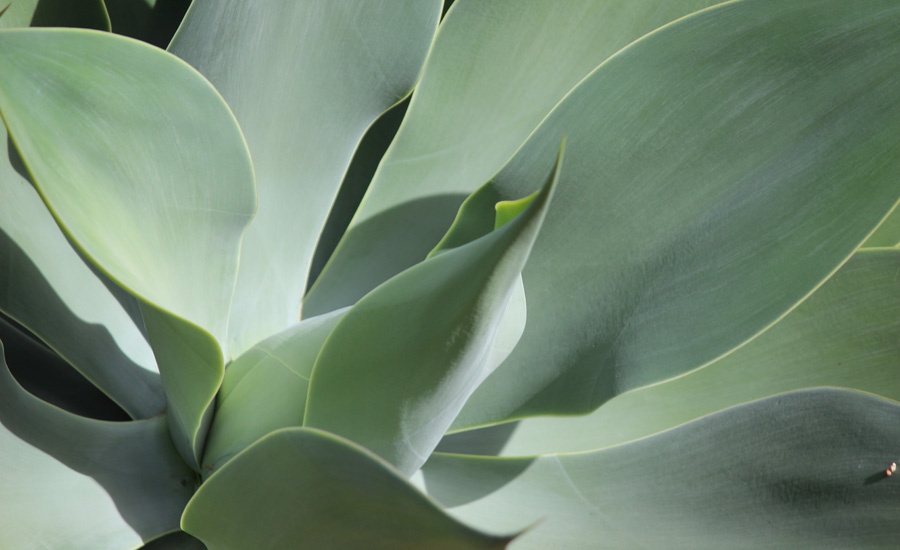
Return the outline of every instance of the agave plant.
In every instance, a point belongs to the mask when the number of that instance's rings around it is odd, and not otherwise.
[[[0,163],[0,334],[0,547],[22,549],[245,549],[682,548],[897,548],[900,487],[891,477],[900,454],[900,214],[893,214],[900,188],[900,0],[570,0],[457,0],[448,11],[439,0],[253,2],[249,0],[195,0],[183,17],[177,2],[15,0],[0,17],[0,105],[7,146]]]

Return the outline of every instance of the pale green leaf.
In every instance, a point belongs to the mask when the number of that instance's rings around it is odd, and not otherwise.
[[[222,387],[217,397],[215,417],[211,426],[203,459],[203,476],[208,475],[259,438],[278,428],[302,426],[310,378],[316,359],[325,340],[346,311],[345,309],[308,319],[257,344],[228,365]]]
[[[692,15],[643,38],[607,61],[562,101],[510,163],[463,207],[451,242],[464,242],[493,228],[493,201],[520,197],[533,189],[532,181],[549,159],[546,149],[567,132],[572,160],[561,173],[560,190],[523,275],[530,314],[520,345],[475,393],[457,423],[459,427],[533,415],[587,413],[619,393],[676,376],[714,360],[766,329],[825,280],[877,226],[900,197],[900,39],[900,6],[893,0],[859,3],[830,0],[749,0],[729,3]]]
[[[493,176],[504,164],[563,96],[602,61],[640,36],[679,17],[717,2],[712,0],[567,0],[564,9],[556,2],[541,0],[457,0],[445,17],[402,126],[380,166],[362,204],[341,244],[304,302],[304,315],[313,315],[352,304],[383,281],[424,259],[448,228],[462,200]]]
[[[518,279],[547,211],[562,162],[562,148],[541,192],[517,218],[484,238],[455,249],[445,251],[391,279],[357,303],[337,325],[319,354],[310,382],[304,425],[328,430],[362,444],[409,476],[421,466],[473,391],[496,365],[492,360],[498,333],[507,333],[501,327]],[[512,335],[518,338],[513,324]]]
[[[900,501],[900,485],[884,473],[897,458],[899,404],[861,393],[831,389],[818,389],[785,394],[733,408],[642,440],[593,452],[528,458],[494,458],[435,454],[423,470],[428,493],[442,503],[453,516],[475,527],[512,530],[535,525],[510,546],[515,549],[620,550],[658,548],[669,550],[748,550],[895,549],[900,532],[896,514]]]
[[[339,550],[362,548],[369,550],[468,550],[505,548],[511,537],[485,535],[452,520],[386,463],[357,445],[322,431],[303,428],[285,428],[268,435],[237,456],[204,483],[185,509],[181,528],[202,540],[210,550],[245,550],[249,548]]]
[[[900,245],[900,208],[895,208],[893,212],[885,219],[874,233],[861,245],[866,248],[893,247]]]
[[[178,528],[180,515],[194,488],[194,474],[181,460],[171,442],[165,415],[135,422],[103,422],[73,415],[40,400],[22,389],[11,375],[5,362],[0,358],[0,472],[0,485],[3,489],[0,510],[3,527],[0,531],[0,547],[21,550],[42,550],[48,548],[86,550],[134,548],[147,541]]]
[[[852,387],[900,401],[900,283],[900,250],[867,250],[856,253],[839,271],[811,296],[769,330],[739,349],[698,371],[665,383],[625,393],[613,399],[588,416],[574,418],[537,417],[523,420],[516,425],[486,429],[484,433],[464,432],[450,438],[443,443],[444,451],[480,445],[487,452],[512,456],[591,450],[646,436],[734,405],[797,389],[816,386]]]
[[[259,211],[242,244],[240,271],[230,326],[229,355],[234,358],[257,342],[291,326],[300,319],[300,305],[316,243],[355,148],[370,124],[384,111],[407,95],[415,82],[434,34],[441,5],[439,0],[382,0],[351,3],[328,0],[296,0],[261,9],[256,2],[237,0],[218,2],[199,0],[194,2],[169,49],[196,67],[221,91],[239,120],[251,150],[259,188]]]
[[[8,137],[5,126],[0,125],[0,230],[0,310],[31,330],[137,419],[161,413],[165,405],[161,386],[157,377],[143,369],[157,370],[150,347],[123,308],[104,286],[101,275],[92,273],[72,249],[28,179],[20,158]],[[57,26],[89,26],[108,29],[108,18],[89,20],[82,17],[97,11],[80,12],[86,2],[76,1],[68,3],[75,9],[68,9],[60,3],[41,2],[44,21]],[[22,0],[11,3],[9,9],[0,19],[0,28],[23,27],[32,22],[37,1]]]
[[[110,34],[79,30],[49,29],[19,29],[0,32],[0,111],[38,191],[69,238],[101,271],[140,300],[146,328],[166,388],[176,443],[184,458],[197,466],[210,406],[222,376],[222,352],[235,277],[241,236],[255,208],[252,167],[239,127],[224,102],[206,80],[177,58],[145,44]]]

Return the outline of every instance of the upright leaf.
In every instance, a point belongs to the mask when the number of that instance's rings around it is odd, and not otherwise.
[[[491,229],[493,201],[520,197],[548,159],[546,149],[567,132],[572,159],[561,174],[560,191],[523,275],[530,312],[522,343],[473,396],[456,427],[532,415],[587,413],[619,393],[680,375],[718,358],[770,326],[817,287],[864,241],[900,198],[900,34],[900,6],[893,0],[849,4],[838,0],[749,0],[724,4],[683,19],[649,35],[612,57],[565,98],[508,165],[463,208],[452,242],[464,242]]]
[[[234,358],[259,341],[296,323],[300,317],[300,306],[317,241],[354,150],[369,125],[384,111],[407,95],[414,84],[434,33],[442,3],[438,0],[382,0],[362,2],[335,2],[331,0],[296,0],[260,8],[256,2],[245,0],[210,1],[196,0],[169,49],[196,67],[220,90],[240,121],[252,154],[259,187],[259,211],[244,240],[234,308],[230,323],[229,354]]]
[[[430,454],[467,399],[495,365],[491,363],[493,345],[522,270],[547,211],[562,162],[562,150],[545,185],[526,210],[513,221],[481,239],[460,248],[445,251],[395,277],[365,297],[344,316],[322,348],[311,378],[304,425],[324,429],[348,438],[374,451],[409,476],[418,469]]]
[[[318,430],[294,428],[279,430],[265,437],[240,454],[202,485],[183,513],[182,527],[205,543],[209,550],[245,550],[250,547],[283,550],[309,547],[324,550],[363,548],[374,550],[453,550],[504,549],[512,537],[485,535],[451,519],[387,464],[353,443]]]
[[[565,94],[601,62],[640,36],[693,11],[712,5],[719,0],[568,0],[563,10],[558,3],[541,0],[457,0],[444,18],[401,129],[379,167],[365,199],[330,262],[304,302],[304,315],[314,315],[352,304],[383,281],[424,259],[448,228],[462,200],[496,173]]]
[[[104,273],[138,298],[169,400],[171,426],[181,455],[196,467],[211,403],[222,378],[223,361],[219,343],[223,343],[234,285],[241,236],[255,208],[252,167],[241,133],[227,106],[207,81],[181,61],[151,46],[111,34],[65,29],[20,29],[0,32],[0,111],[38,191],[69,238]]]

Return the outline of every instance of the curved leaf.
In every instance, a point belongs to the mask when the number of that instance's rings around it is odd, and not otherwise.
[[[159,377],[143,369],[157,370],[150,348],[123,308],[72,249],[30,182],[20,157],[8,137],[5,126],[0,126],[0,229],[0,310],[32,331],[135,418],[146,418],[161,412],[166,406]],[[15,1],[0,19],[0,28],[24,27],[32,21],[36,5],[35,1]],[[108,19],[90,21],[64,8],[52,20],[53,26],[77,26],[81,24],[108,29]],[[53,15],[47,3],[41,3],[46,18]],[[84,2],[69,2],[74,7]]]
[[[0,315],[0,339],[3,343],[6,359],[12,374],[24,389],[42,400],[77,415],[101,420],[116,421],[130,420],[129,415],[113,401],[45,345],[41,344],[33,335],[29,335],[21,326],[8,321],[4,316]]]
[[[494,428],[492,434],[459,433],[454,444],[457,448],[473,438],[495,440],[493,452],[513,456],[590,450],[631,440],[661,431],[731,406],[776,394],[813,386],[837,386],[855,388],[900,401],[900,279],[900,250],[866,250],[858,252],[830,279],[806,300],[766,332],[732,353],[697,371],[665,383],[625,393],[613,399],[590,415],[574,418],[537,417],[523,420],[514,427]]]
[[[372,450],[409,476],[425,461],[472,392],[490,372],[495,341],[520,274],[539,231],[552,196],[562,161],[563,148],[540,194],[518,218],[484,238],[463,247],[443,252],[395,277],[365,297],[344,316],[322,348],[311,376],[304,425],[324,429],[348,438]]]
[[[383,281],[422,260],[447,230],[463,198],[477,189],[503,166],[558,101],[603,60],[645,33],[719,0],[568,0],[564,10],[557,3],[540,0],[457,0],[443,20],[403,125],[382,162],[351,226],[304,303],[304,315],[314,315],[352,304]],[[436,201],[447,206],[430,212],[418,206]],[[408,230],[413,216],[416,230]]]
[[[862,246],[867,248],[888,247],[895,247],[900,245],[900,208],[895,208],[893,212],[885,219],[874,233],[864,242]]]
[[[179,517],[194,488],[194,474],[180,459],[170,440],[165,416],[134,422],[104,422],[72,415],[38,399],[22,389],[11,375],[5,362],[0,360],[0,470],[3,497],[0,501],[0,514],[3,518],[3,528],[0,532],[0,547],[27,550],[49,548],[96,550],[100,548],[131,548],[178,528]]]
[[[234,287],[240,238],[255,208],[252,166],[237,124],[219,95],[200,75],[174,57],[148,45],[106,33],[57,29],[20,29],[0,32],[0,70],[5,75],[0,85],[0,112],[39,192],[65,233],[94,264],[140,300],[143,317],[167,393],[176,443],[184,458],[197,466],[208,411],[222,378],[222,357],[218,342],[224,343],[230,302]]]
[[[415,82],[435,30],[442,3],[437,0],[386,0],[347,3],[328,0],[297,0],[262,9],[254,1],[230,0],[223,2],[198,1],[193,4],[169,49],[196,67],[216,85],[231,106],[241,124],[253,156],[259,188],[259,212],[244,238],[235,301],[230,326],[229,355],[235,357],[258,341],[296,324],[316,243],[353,152],[369,125],[384,111],[407,95]]]
[[[185,510],[182,528],[202,540],[210,550],[245,550],[250,547],[274,550],[304,548],[329,549],[365,548],[373,550],[431,549],[438,550],[503,549],[512,537],[489,536],[470,529],[451,519],[388,465],[362,448],[325,432],[303,428],[286,428],[268,435],[237,456],[202,485]]]
[[[612,57],[563,100],[511,162],[467,203],[446,245],[466,241],[492,229],[492,201],[520,197],[548,159],[546,148],[567,132],[573,161],[561,172],[560,191],[523,275],[530,313],[521,344],[475,394],[455,425],[461,427],[532,415],[588,413],[618,393],[670,378],[710,362],[763,331],[816,288],[864,241],[900,198],[900,55],[900,8],[895,1],[866,2],[749,0],[724,4],[692,15],[649,35]]]
[[[849,390],[819,389],[786,394],[730,409],[646,439],[593,452],[530,458],[485,458],[435,454],[423,470],[428,493],[450,508],[447,512],[467,523],[499,529],[517,529],[538,522],[516,542],[516,548],[617,549],[665,548],[675,550],[766,549],[895,549],[900,528],[894,514],[900,502],[900,484],[886,477],[885,470],[897,457],[899,404]]]
[[[316,359],[325,340],[345,313],[346,309],[302,321],[292,327],[257,344],[227,366],[222,387],[217,397],[215,417],[211,426],[203,459],[203,474],[208,475],[259,438],[277,429],[302,425],[310,378]]]

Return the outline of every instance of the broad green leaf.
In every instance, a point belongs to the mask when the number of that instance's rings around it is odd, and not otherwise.
[[[159,378],[141,368],[156,370],[156,364],[148,344],[117,301],[72,249],[35,190],[29,183],[25,169],[7,134],[5,126],[0,126],[0,229],[0,310],[30,329],[136,418],[145,418],[160,413],[165,405]],[[0,28],[27,26],[32,21],[36,2],[15,1],[0,19]],[[71,11],[63,7],[52,21],[53,26],[75,26],[83,24],[100,28],[108,19],[85,21],[78,10]],[[45,21],[52,13],[47,11],[51,3],[41,2]],[[83,7],[84,1],[69,4]]]
[[[894,549],[900,533],[896,512],[900,503],[900,485],[885,475],[885,469],[897,459],[900,405],[873,396],[844,390],[818,389],[786,394],[730,409],[649,438],[593,452],[528,458],[485,458],[435,454],[423,470],[428,493],[448,508],[447,512],[470,525],[511,530],[535,525],[512,545],[517,550],[556,548],[575,550],[664,548],[668,550],[775,549]]]
[[[170,421],[176,443],[184,458],[197,467],[210,407],[222,377],[222,352],[231,298],[234,288],[240,239],[255,207],[252,166],[237,123],[217,92],[199,74],[173,56],[145,44],[111,34],[65,29],[20,29],[0,32],[0,112],[38,191],[69,238],[105,274],[139,299],[150,343],[156,356],[170,406]]]
[[[203,475],[208,475],[259,438],[277,429],[302,425],[311,372],[323,343],[347,309],[301,321],[296,325],[257,344],[227,366],[222,387],[217,397],[215,416],[211,426],[203,460]]]
[[[830,279],[806,300],[766,332],[739,349],[704,368],[666,383],[628,392],[613,399],[590,415],[576,418],[537,417],[523,420],[516,426],[496,427],[481,434],[462,432],[446,443],[456,446],[476,444],[473,438],[495,440],[494,445],[486,444],[485,451],[513,456],[590,450],[636,439],[738,404],[797,389],[816,386],[852,387],[900,401],[900,278],[900,250],[865,250],[858,252]]]
[[[563,148],[540,194],[520,216],[496,231],[468,245],[443,252],[393,278],[362,299],[339,322],[321,350],[311,377],[304,425],[324,429],[351,439],[371,450],[410,476],[428,457],[467,399],[496,365],[491,361],[495,342],[521,272],[548,209],[562,162]]]
[[[327,0],[299,0],[262,8],[249,0],[199,1],[194,2],[169,49],[199,69],[221,92],[239,119],[252,154],[259,188],[259,212],[244,238],[234,307],[230,323],[229,355],[235,358],[258,341],[296,324],[316,243],[353,152],[369,125],[384,111],[407,95],[415,82],[436,28],[442,2],[435,0],[382,0],[350,3]]]
[[[135,422],[103,422],[73,415],[40,400],[22,389],[11,375],[5,362],[0,360],[0,471],[0,487],[4,488],[0,506],[3,527],[0,531],[0,546],[11,549],[34,550],[57,548],[92,550],[137,547],[142,543],[178,528],[180,516],[194,489],[194,474],[182,461],[172,445],[165,415]]]
[[[900,34],[900,6],[893,0],[859,3],[830,0],[746,0],[701,11],[649,35],[609,59],[562,101],[510,163],[462,208],[455,242],[464,242],[493,228],[493,201],[522,197],[548,160],[547,148],[567,132],[572,160],[560,174],[560,191],[523,275],[530,316],[519,347],[475,393],[456,424],[456,428],[533,415],[587,413],[619,393],[680,375],[716,359],[763,331],[814,290],[864,241],[900,198]]]
[[[181,528],[202,540],[209,550],[245,550],[252,547],[273,550],[308,548],[320,550],[363,548],[371,550],[468,550],[505,548],[512,537],[484,535],[452,520],[386,463],[357,445],[322,431],[303,428],[285,428],[266,436],[237,456],[203,484],[185,509]]]
[[[866,248],[895,247],[900,245],[900,208],[895,208],[893,212],[885,219],[874,233],[861,245]]]
[[[303,304],[304,315],[314,315],[352,304],[383,281],[424,259],[448,228],[462,200],[495,174],[564,95],[603,60],[644,34],[679,17],[717,2],[712,0],[568,0],[563,10],[558,3],[541,0],[457,0],[444,18],[402,127],[380,166],[362,204],[342,242]]]

